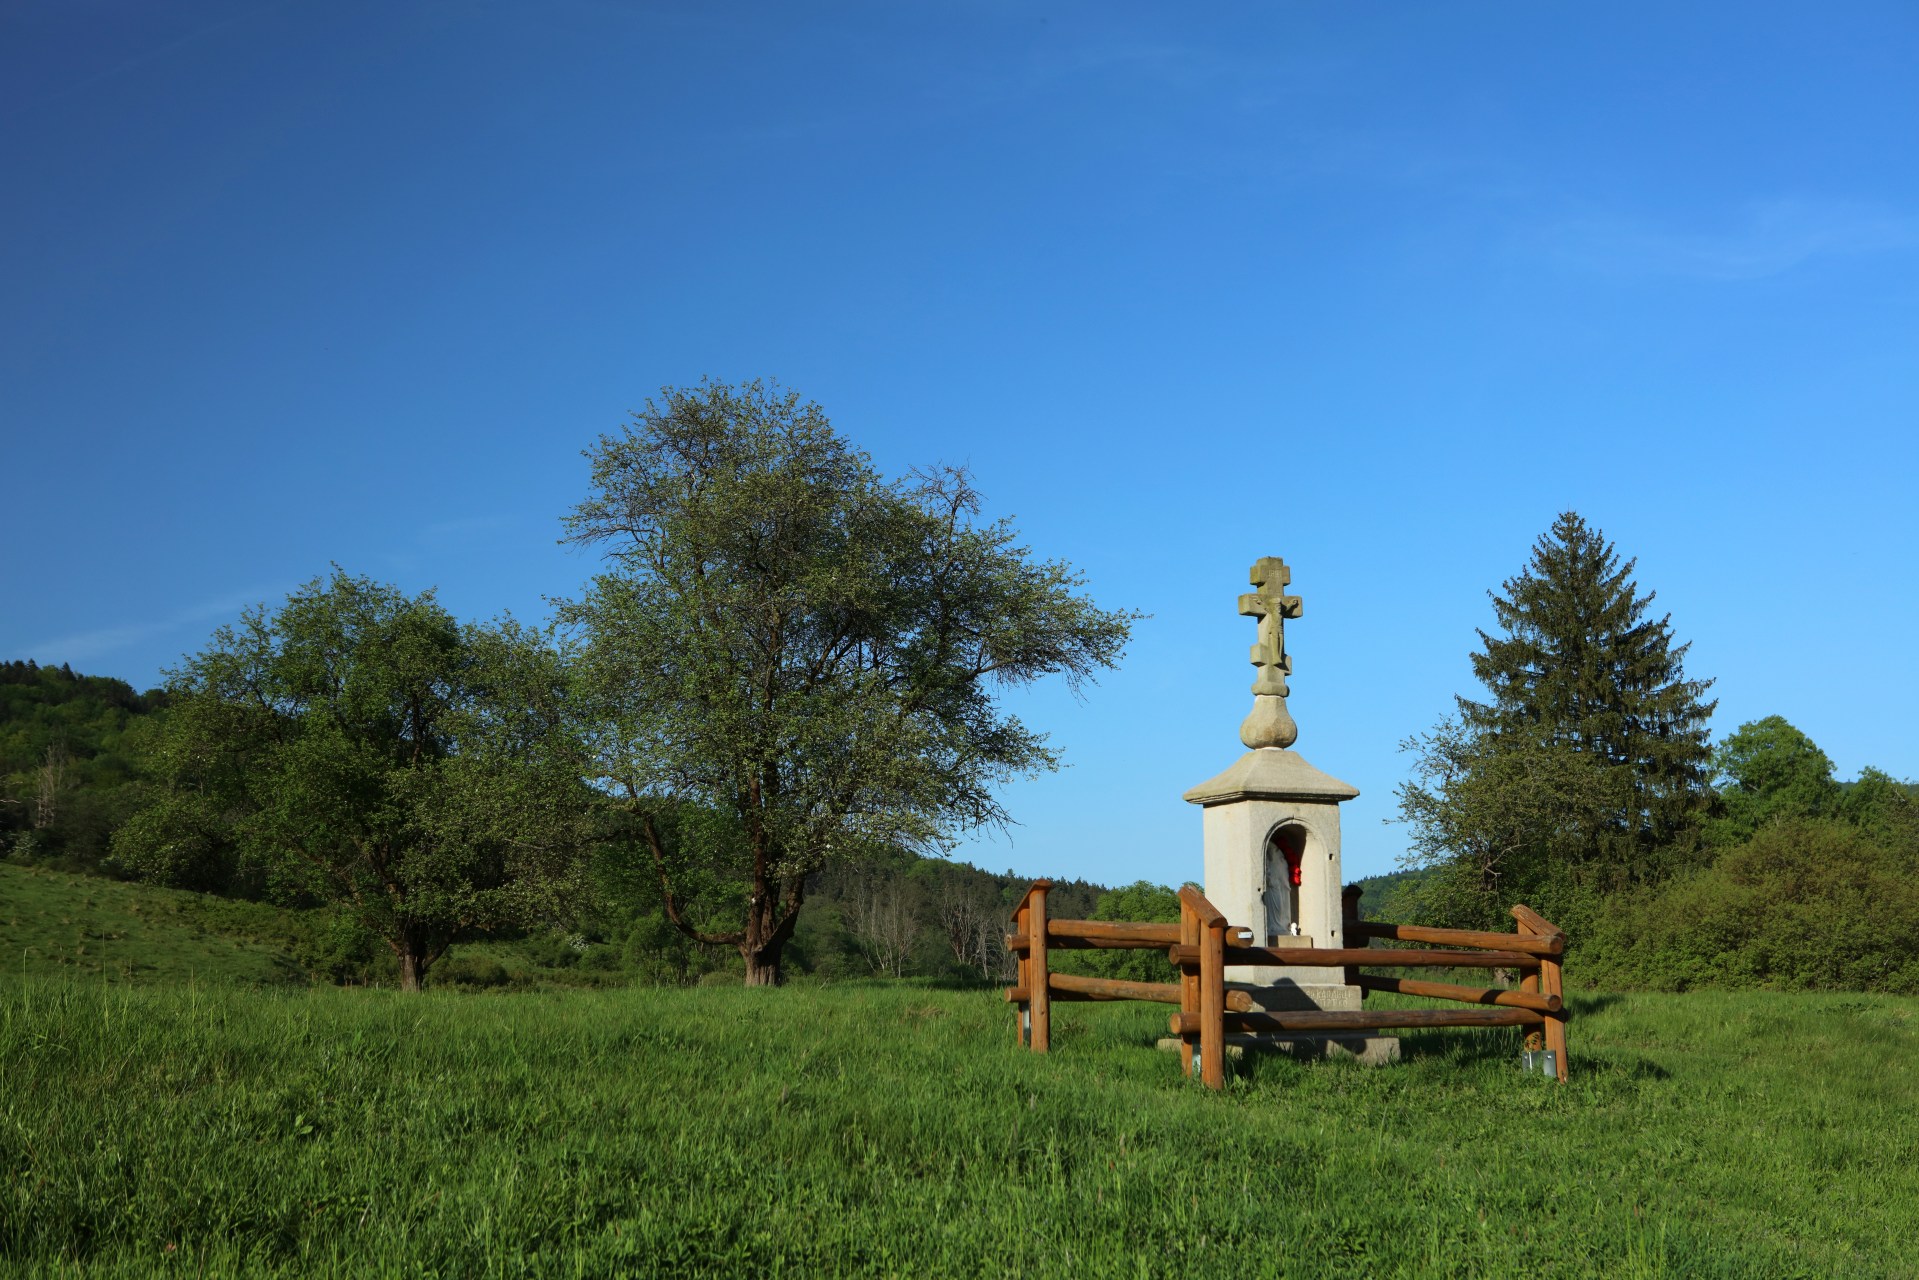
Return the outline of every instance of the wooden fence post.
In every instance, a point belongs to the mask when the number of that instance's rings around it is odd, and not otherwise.
[[[1524,994],[1543,995],[1540,971],[1529,971],[1522,976],[1519,989]],[[1542,1028],[1536,1027],[1528,1030],[1524,1039],[1524,1049],[1530,1053],[1536,1053],[1545,1049],[1545,1041]],[[1531,936],[1532,931],[1527,922],[1522,919],[1516,921],[1516,932]]]
[[[1545,1047],[1554,1057],[1557,1079],[1563,1083],[1569,1078],[1568,1052],[1564,1004],[1557,1012],[1548,1013],[1544,1028]],[[1541,993],[1548,997],[1560,996],[1563,1000],[1562,967],[1558,959],[1542,956],[1540,974]]]
[[[1564,1083],[1569,1077],[1566,1026],[1568,1012],[1563,1005],[1563,970],[1560,954],[1540,955],[1538,992],[1545,997],[1560,997],[1560,1009],[1547,1014],[1543,1029],[1544,1049],[1553,1055],[1556,1078]],[[1558,938],[1563,952],[1564,931],[1522,903],[1510,909],[1519,930],[1537,936]],[[1527,1045],[1533,1045],[1530,1036]]]
[[[1181,998],[1180,1007],[1183,1014],[1200,1014],[1200,984],[1199,968],[1192,965],[1181,965]],[[1197,913],[1191,905],[1182,899],[1180,909],[1180,941],[1183,946],[1199,947],[1200,942],[1200,929]],[[1200,1038],[1196,1031],[1181,1032],[1182,1073],[1190,1077],[1195,1073],[1195,1053],[1200,1047]]]
[[[1031,1042],[1034,1052],[1045,1053],[1050,1050],[1050,997],[1048,979],[1047,922],[1046,896],[1050,881],[1035,881],[1030,893],[1030,910],[1028,923],[1029,949],[1029,967],[1027,987],[1031,1004]]]
[[[1225,927],[1224,922],[1212,921],[1205,925],[1201,939],[1201,958],[1199,967],[1201,1030],[1201,1080],[1208,1088],[1221,1089],[1224,1083],[1224,1016],[1225,1012],[1224,969]]]

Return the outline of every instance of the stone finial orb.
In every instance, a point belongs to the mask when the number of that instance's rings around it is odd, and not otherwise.
[[[1240,726],[1240,739],[1245,746],[1252,749],[1290,747],[1298,738],[1297,724],[1289,712],[1283,697],[1264,695],[1255,697],[1254,706]]]

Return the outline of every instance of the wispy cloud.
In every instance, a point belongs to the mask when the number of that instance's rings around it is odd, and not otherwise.
[[[229,621],[249,605],[284,596],[288,588],[280,587],[224,595],[155,619],[61,635],[23,646],[18,655],[53,662],[81,662],[116,653],[148,640],[195,627],[205,628],[209,623]]]
[[[1589,216],[1563,221],[1549,228],[1542,238],[1547,253],[1572,267],[1605,273],[1674,276],[1720,281],[1744,281],[1779,275],[1818,259],[1861,256],[1919,248],[1919,218],[1867,204],[1796,199],[1751,202],[1719,229],[1686,229],[1618,215]]]
[[[480,546],[497,546],[507,531],[517,530],[523,533],[533,524],[527,517],[486,514],[442,520],[419,527],[410,539],[396,541],[385,548],[378,561],[386,571],[411,575],[424,573],[434,577],[444,571],[449,562],[474,553]]]

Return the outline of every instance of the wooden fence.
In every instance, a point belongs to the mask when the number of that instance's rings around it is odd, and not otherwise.
[[[1180,889],[1181,918],[1177,924],[1048,919],[1046,900],[1051,881],[1033,883],[1012,915],[1015,930],[1006,943],[1018,960],[1016,979],[1005,998],[1017,1006],[1019,1042],[1040,1053],[1050,1050],[1051,1004],[1063,1000],[1141,1000],[1177,1005],[1169,1029],[1182,1040],[1182,1066],[1212,1088],[1223,1087],[1226,1033],[1311,1034],[1398,1028],[1524,1026],[1529,1028],[1526,1048],[1550,1051],[1558,1080],[1567,1079],[1566,1020],[1561,978],[1565,933],[1523,904],[1512,908],[1517,930],[1512,934],[1367,922],[1357,918],[1358,889],[1345,891],[1347,940],[1357,943],[1382,941],[1430,944],[1421,948],[1254,946],[1249,929],[1233,926],[1198,890]],[[1225,988],[1227,966],[1339,967],[1343,982],[1368,992],[1383,991],[1474,1005],[1473,1009],[1438,1009],[1261,1011],[1249,992]],[[1050,950],[1081,949],[1163,949],[1181,975],[1176,982],[1155,983],[1055,973],[1048,966]],[[1485,968],[1522,973],[1518,990],[1364,974],[1362,967]]]

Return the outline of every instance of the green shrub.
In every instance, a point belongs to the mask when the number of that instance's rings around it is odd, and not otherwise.
[[[1919,992],[1919,961],[1909,945],[1919,931],[1919,849],[1891,837],[1879,838],[1846,822],[1794,818],[1767,825],[1702,872],[1620,899],[1595,921],[1591,942],[1574,952],[1573,978],[1588,983],[1666,990],[1700,987]]]
[[[656,986],[683,986],[695,983],[704,972],[724,963],[728,953],[696,943],[677,930],[656,912],[637,917],[628,933],[622,950],[623,966],[638,983]]]
[[[557,969],[569,968],[579,963],[588,945],[584,939],[567,935],[552,934],[527,939],[520,948],[530,963],[540,968]]]
[[[294,944],[293,951],[296,962],[315,978],[336,984],[366,984],[386,979],[395,968],[389,951],[378,943],[378,939],[354,918],[343,913],[314,912],[312,929]]]
[[[622,948],[613,944],[590,944],[578,957],[578,967],[584,970],[603,973],[618,972],[623,966]]]
[[[512,984],[512,975],[497,959],[482,955],[462,955],[457,953],[437,963],[429,974],[435,985],[448,985],[475,988],[496,988]]]
[[[1063,950],[1049,951],[1048,968],[1057,971],[1109,978],[1151,982],[1172,982],[1179,976],[1161,949]],[[1090,916],[1095,920],[1177,923],[1181,911],[1176,890],[1144,880],[1102,893]]]

